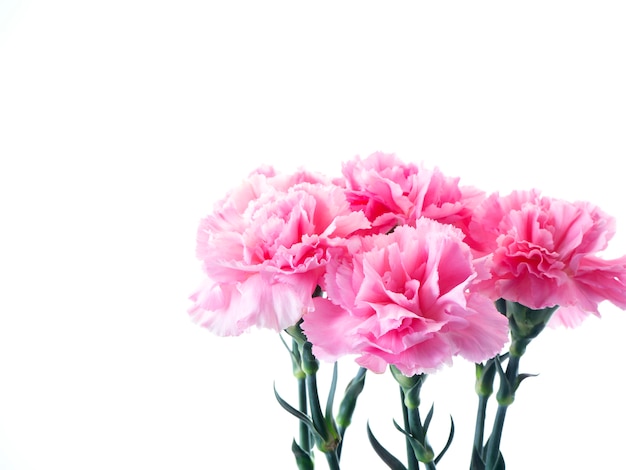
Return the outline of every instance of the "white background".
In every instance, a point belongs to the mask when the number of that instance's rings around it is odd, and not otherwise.
[[[617,218],[618,232],[606,256],[626,254],[623,161],[626,151],[626,9],[621,2],[535,1],[517,2],[280,2],[0,0],[0,470],[123,470],[293,468],[289,447],[298,430],[296,420],[281,409],[273,398],[272,383],[287,400],[296,400],[289,360],[275,332],[256,331],[237,338],[218,338],[191,323],[185,310],[202,273],[194,254],[196,225],[223,194],[263,162],[287,172],[300,166],[338,176],[341,161],[379,151],[393,152],[406,161],[422,162],[489,192],[538,187],[551,196],[592,201]],[[626,318],[622,311],[604,303],[602,319],[590,318],[580,329],[547,331],[530,347],[521,370],[541,374],[523,384],[507,418],[502,446],[508,469],[623,469],[623,422],[626,417],[622,380]],[[437,448],[445,441],[448,414],[455,416],[458,437],[440,469],[467,469],[475,406],[472,364],[461,362],[429,378],[424,388],[424,407],[437,403],[431,440]],[[403,441],[391,423],[399,417],[398,393],[390,376],[370,374],[353,427],[348,430],[343,459],[344,468],[385,468],[366,441],[365,424],[368,419],[380,440],[403,459]],[[343,385],[355,369],[349,359],[339,367]]]

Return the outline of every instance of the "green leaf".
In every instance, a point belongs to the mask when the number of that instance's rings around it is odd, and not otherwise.
[[[472,453],[470,470],[485,470],[485,463],[482,458],[480,450],[475,447],[474,446]]]
[[[452,442],[454,437],[455,429],[454,422],[452,416],[450,416],[451,422],[451,426],[449,436],[445,446],[439,454],[434,460],[435,464],[437,464],[445,454],[449,448]]]
[[[294,439],[291,448],[293,453],[295,457],[298,470],[314,470],[314,463],[312,457],[299,446]]]
[[[431,463],[434,459],[434,453],[432,449],[428,444],[418,441],[414,436],[407,432],[399,426],[395,420],[393,422],[397,430],[404,434],[408,442],[409,442],[418,461],[425,463]]]
[[[340,445],[341,440],[338,432],[336,423],[334,418],[333,409],[334,398],[336,389],[338,373],[338,367],[337,362],[334,363],[332,380],[327,401],[325,417],[325,425],[329,438],[328,440],[331,447]]]
[[[504,459],[502,453],[499,453],[497,462],[496,463],[494,470],[505,470],[505,464]]]
[[[405,466],[394,456],[382,446],[374,436],[371,430],[368,421],[367,426],[367,432],[370,443],[377,454],[383,461],[391,470],[407,470]]]
[[[333,371],[332,380],[327,401],[326,410],[326,420],[333,416],[333,409],[334,397],[335,395],[338,376],[338,366],[336,361],[334,364]]]
[[[434,413],[434,403],[433,403],[428,413],[423,425],[423,432],[425,436],[427,432]]]
[[[526,373],[522,374],[519,374],[516,380],[515,391],[518,388],[522,381],[530,377],[536,377],[540,374],[533,374]]]
[[[282,407],[291,414],[307,425],[312,434],[318,439],[323,440],[322,436],[320,434],[315,427],[311,419],[306,415],[300,411],[290,405],[283,399],[278,394],[274,384],[274,393],[277,400]]]
[[[505,470],[505,464],[504,459],[502,454],[499,450],[497,459],[493,468],[487,469],[490,470]],[[491,441],[491,435],[490,437],[487,441],[484,447],[486,452],[487,448],[488,449],[490,441]],[[482,464],[486,466],[486,461],[485,464]]]

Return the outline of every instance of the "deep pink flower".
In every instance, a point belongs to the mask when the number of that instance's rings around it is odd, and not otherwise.
[[[215,207],[214,212],[202,220],[198,232],[197,253],[207,277],[193,297],[194,305],[189,311],[195,321],[219,335],[237,335],[253,326],[273,329],[279,331],[296,323],[305,312],[313,309],[311,297],[323,274],[328,259],[327,248],[342,243],[352,232],[370,227],[363,213],[351,211],[342,189],[306,172],[289,175],[276,175],[270,167],[254,173]]]
[[[416,227],[399,226],[392,233],[353,238],[344,246],[334,250],[325,277],[328,298],[315,298],[315,311],[306,313],[302,326],[318,358],[333,361],[344,355],[355,354],[359,364],[376,372],[382,372],[388,363],[394,365],[406,375],[434,371],[458,354],[476,362],[485,360],[500,352],[508,337],[507,319],[497,312],[492,302],[482,296],[469,294],[467,290],[469,284],[476,276],[469,247],[462,241],[463,233],[454,227],[423,218],[416,221]]]
[[[606,299],[622,308],[626,308],[626,256],[610,261],[600,259],[596,253],[606,248],[615,231],[615,220],[588,202],[570,202],[541,196],[538,190],[514,192],[504,198],[494,193],[478,207],[470,224],[470,235],[466,241],[484,257],[492,278],[478,282],[475,287],[490,296],[518,302],[532,309],[559,306],[551,321],[552,325],[576,326],[591,313],[598,315],[598,304]]]
[[[379,233],[384,233],[397,225],[415,225],[417,218],[426,217],[444,223],[450,223],[465,231],[473,208],[481,202],[485,194],[476,188],[465,186],[459,186],[459,178],[451,178],[446,176],[438,169],[431,170],[411,163],[407,165],[394,155],[377,152],[362,161],[358,156],[343,164],[343,172],[348,200],[354,210],[362,210],[373,224],[373,230]]]

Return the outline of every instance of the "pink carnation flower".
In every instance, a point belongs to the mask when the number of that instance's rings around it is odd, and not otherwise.
[[[270,167],[255,172],[216,206],[212,214],[203,219],[198,230],[197,255],[202,261],[207,278],[191,298],[195,302],[189,312],[195,321],[218,335],[238,335],[254,326],[280,331],[296,323],[305,312],[313,309],[311,296],[324,273],[324,267],[328,260],[327,248],[340,243],[353,232],[369,227],[369,223],[362,213],[351,211],[342,189],[306,172],[285,176],[275,174]]]
[[[493,297],[518,302],[532,309],[559,306],[551,321],[552,325],[576,326],[591,313],[599,316],[598,304],[605,299],[622,308],[626,308],[626,257],[608,261],[599,258],[596,253],[604,249],[615,232],[615,220],[586,201],[573,203],[541,196],[537,190],[514,192],[504,198],[494,193],[478,207],[470,224],[470,236],[466,241],[483,256],[492,278],[478,282],[476,288]]]
[[[377,152],[362,161],[358,156],[343,165],[343,172],[348,200],[354,210],[362,210],[373,223],[373,229],[378,233],[385,233],[397,225],[415,225],[417,218],[426,217],[444,223],[450,223],[465,231],[471,217],[472,209],[482,201],[484,193],[476,188],[458,186],[459,179],[444,176],[439,169],[430,170],[414,164],[405,164],[393,154],[386,154]]]
[[[415,228],[407,226],[397,227],[392,233],[353,238],[345,247],[334,250],[325,278],[328,298],[315,298],[315,311],[305,314],[302,327],[313,347],[314,354],[321,359],[333,361],[346,354],[357,354],[357,363],[375,372],[383,372],[387,364],[394,365],[407,376],[436,370],[444,364],[450,364],[453,356],[459,354],[468,359],[477,362],[490,358],[500,352],[508,337],[508,320],[496,310],[492,302],[483,296],[468,294],[468,284],[476,277],[469,247],[462,242],[463,233],[456,228],[427,219],[419,219]]]

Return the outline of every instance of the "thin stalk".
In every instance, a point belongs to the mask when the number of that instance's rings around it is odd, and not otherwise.
[[[330,470],[340,470],[339,462],[339,458],[336,447],[330,448],[326,445],[330,437],[327,429],[325,425],[326,420],[321,409],[318,392],[316,374],[307,374],[306,379],[306,383],[312,419],[324,442],[320,443],[323,447],[317,446],[325,454]]]
[[[484,439],[484,430],[486,417],[486,413],[489,396],[479,395],[474,437],[474,448],[480,453],[481,457],[484,457],[484,451],[483,447]]]
[[[313,421],[319,429],[318,429],[323,439],[327,439],[327,433],[323,424],[325,420],[322,412],[317,389],[317,384],[316,375],[312,374],[307,374],[306,379],[306,383],[311,412],[311,416]]]
[[[339,459],[336,452],[332,451],[333,452],[327,452],[325,453],[326,457],[329,467],[330,470],[340,470]]]
[[[307,395],[306,386],[306,378],[298,378],[297,380],[298,384],[299,410],[306,415],[308,415]],[[301,421],[299,425],[299,442],[300,446],[304,451],[309,452],[311,449],[311,439],[310,432],[307,425]]]
[[[418,441],[426,445],[427,444],[426,435],[421,419],[418,406],[413,408],[408,408],[408,415],[409,429],[406,430],[411,433]],[[433,460],[426,463],[422,462],[427,470],[436,470],[436,466]],[[419,469],[419,463],[418,466]]]
[[[510,381],[517,380],[519,369],[519,364],[521,356],[510,354],[509,359],[507,367],[506,374]]]
[[[494,470],[497,463],[500,452],[500,444],[505,420],[508,407],[513,403],[515,388],[518,377],[520,356],[510,354],[505,375],[508,382],[508,386],[511,390],[505,398],[508,399],[502,399],[503,397],[498,396],[499,405],[497,410],[487,451],[486,460],[486,470]],[[501,384],[501,391],[504,385]]]
[[[419,469],[419,464],[416,458],[411,445],[407,436],[406,439],[406,446],[408,466],[408,470],[415,470]],[[401,386],[400,389],[400,393],[401,397],[402,409],[404,428],[409,433],[411,428],[410,425],[409,413],[405,403],[405,395]]]
[[[500,451],[501,436],[508,407],[508,405],[498,405],[492,433],[487,451],[486,462],[486,470],[490,470],[494,469],[497,462]]]

